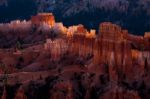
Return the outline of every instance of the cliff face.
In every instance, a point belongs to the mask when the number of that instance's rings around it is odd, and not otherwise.
[[[142,76],[148,73],[149,63],[149,57],[150,55],[149,46],[144,44],[144,37],[130,35],[127,31],[128,30],[122,30],[120,26],[106,22],[100,25],[100,32],[98,36],[96,37],[92,35],[88,37],[87,35],[86,37],[87,30],[82,26],[73,27],[68,31],[66,39],[68,41],[64,44],[66,45],[62,44],[61,43],[63,40],[54,45],[60,44],[59,45],[67,46],[65,48],[66,53],[68,51],[71,55],[75,55],[80,58],[82,59],[83,58],[84,59],[91,55],[92,57],[93,55],[93,66],[98,66],[102,64],[108,66],[109,75],[109,79],[113,82],[120,82],[125,79],[130,83],[135,82],[133,81],[142,79]],[[60,51],[63,49],[60,46],[58,50],[55,49],[55,52],[52,52],[52,56],[57,53],[60,58],[65,52]],[[56,43],[57,40],[52,41]],[[53,46],[51,43],[49,46]],[[147,41],[148,45],[149,41]],[[59,54],[61,53],[62,55]]]
[[[10,38],[15,41],[13,37],[18,37],[16,46],[14,43],[10,43],[13,46],[6,49],[1,47],[0,54],[0,78],[3,82],[0,82],[0,89],[2,93],[0,93],[1,99],[10,98],[11,97],[15,99],[83,99],[107,99],[111,98],[116,99],[121,99],[125,98],[130,99],[149,99],[150,79],[149,71],[150,69],[150,37],[148,32],[143,36],[138,36],[132,35],[126,30],[122,29],[119,25],[113,24],[109,22],[105,22],[99,25],[99,34],[94,30],[89,31],[82,25],[71,26],[67,28],[61,23],[60,24],[56,23],[54,19],[49,17],[44,16],[48,14],[41,14],[41,18],[37,18],[36,22],[33,19],[29,22],[23,21],[25,22],[16,21],[9,24],[5,24],[1,25],[0,32],[3,38],[0,38],[1,42],[5,42],[7,46],[9,40],[5,38]],[[48,23],[55,22],[52,26]],[[37,21],[38,25],[35,24]],[[45,20],[49,20],[48,22]]]

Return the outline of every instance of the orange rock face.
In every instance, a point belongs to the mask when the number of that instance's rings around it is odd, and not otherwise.
[[[55,44],[50,43],[44,48],[52,50],[51,51],[51,53],[54,60],[58,59],[59,60],[63,54],[61,53],[69,52],[69,54],[74,55],[81,58],[85,58],[89,55],[93,56],[93,66],[104,64],[109,67],[108,68],[109,74],[109,79],[114,82],[118,82],[119,81],[125,77],[128,81],[132,82],[138,78],[137,73],[140,77],[141,76],[145,73],[145,63],[147,67],[148,65],[149,67],[149,60],[148,62],[149,56],[149,51],[144,52],[146,51],[143,50],[147,50],[149,42],[147,40],[147,45],[144,46],[142,51],[139,49],[144,43],[143,37],[139,36],[130,35],[127,30],[123,30],[120,26],[107,22],[103,22],[105,23],[100,24],[99,33],[97,37],[94,32],[94,31],[89,32],[82,26],[84,25],[73,26],[68,29],[68,33],[66,35],[66,39],[63,39],[59,42],[56,41],[58,40],[54,40],[53,43],[56,42]],[[134,72],[133,65],[136,63],[138,67],[139,68],[134,68],[138,71]],[[61,50],[64,49],[60,46],[64,46],[65,50]],[[61,42],[65,41],[65,43],[64,44]],[[147,38],[150,36],[144,36]],[[138,49],[135,52],[134,49]]]
[[[45,23],[49,25],[50,27],[54,26],[55,22],[55,19],[52,13],[39,13],[38,15],[34,16],[32,16],[31,21],[33,25],[35,25],[39,26],[41,24]]]

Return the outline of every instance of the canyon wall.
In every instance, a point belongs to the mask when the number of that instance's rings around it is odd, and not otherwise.
[[[51,50],[52,56],[53,57],[58,56],[58,59],[61,59],[62,54],[66,53],[64,52],[69,52],[68,56],[69,55],[74,55],[80,58],[81,59],[87,58],[89,56],[93,56],[93,63],[92,61],[93,66],[99,66],[102,64],[108,66],[109,75],[109,79],[114,82],[116,82],[120,81],[124,79],[127,79],[127,81],[132,82],[135,80],[137,80],[149,70],[150,63],[150,54],[149,43],[150,45],[149,39],[150,41],[149,33],[146,33],[144,37],[140,36],[138,36],[130,35],[127,30],[123,30],[120,26],[113,24],[109,22],[105,22],[101,24],[100,23],[99,31],[100,32],[96,35],[95,31],[88,32],[84,27],[83,25],[73,26],[72,26],[68,28],[68,32],[65,34],[65,38],[61,39],[57,44],[54,44],[55,46],[59,45],[56,50],[52,43],[50,46],[49,43],[45,43],[45,45],[50,47],[49,49],[53,50],[54,48],[54,52],[52,51]],[[52,42],[56,42],[59,40],[57,39]],[[62,47],[59,46],[63,46],[65,49],[64,51]]]
[[[123,29],[119,26],[115,24],[109,22],[105,22],[99,25],[99,32],[97,33],[92,28],[89,32],[83,25],[77,25],[71,26],[67,28],[61,23],[56,23],[53,15],[49,14],[40,14],[32,18],[25,27],[26,32],[22,39],[28,37],[24,40],[38,38],[37,41],[42,38],[43,42],[37,44],[30,44],[26,48],[20,49],[19,48],[1,49],[0,56],[0,68],[1,80],[6,80],[10,83],[11,81],[17,83],[21,83],[23,86],[20,85],[18,88],[14,88],[16,92],[12,92],[15,99],[27,99],[28,96],[32,99],[42,94],[51,99],[107,99],[111,98],[116,99],[121,99],[125,98],[130,99],[149,99],[150,77],[149,73],[150,67],[150,33],[146,32],[144,36],[138,36],[130,34],[128,31]],[[18,32],[21,24],[25,24],[25,22],[20,22],[16,21],[6,25],[18,35],[22,36],[25,32]],[[3,92],[0,95],[2,99],[6,99],[9,95],[9,86],[5,85],[7,86],[2,88]],[[4,78],[8,72],[8,79]],[[1,31],[3,33],[7,31],[7,29],[5,26],[5,31]],[[4,27],[1,24],[0,30]],[[27,32],[28,28],[30,29],[30,33]],[[51,78],[46,78],[48,74]],[[31,75],[27,75],[29,71]],[[149,98],[143,98],[142,94],[145,97]],[[29,81],[24,80],[27,78]],[[30,38],[31,34],[33,36]],[[42,72],[45,70],[47,72]],[[44,74],[46,76],[44,79]],[[57,76],[56,78],[52,76]],[[36,88],[34,90],[33,86]],[[95,96],[97,98],[92,98]],[[41,92],[44,90],[44,93]],[[15,31],[17,28],[17,32]],[[20,66],[19,68],[16,66]],[[34,85],[35,83],[38,85]],[[12,81],[11,76],[13,79]]]

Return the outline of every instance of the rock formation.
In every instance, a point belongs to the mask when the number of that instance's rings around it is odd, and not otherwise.
[[[51,27],[53,27],[55,23],[55,21],[54,17],[52,13],[40,13],[36,16],[32,16],[31,20],[32,24],[38,26],[45,23],[49,25]]]
[[[43,13],[32,17],[31,22],[26,22],[24,23],[16,21],[15,24],[9,24],[1,25],[0,32],[0,42],[4,42],[5,44],[1,43],[0,56],[0,80],[3,81],[7,75],[8,93],[6,93],[6,89],[3,90],[3,95],[1,94],[2,99],[6,99],[6,96],[10,95],[10,91],[14,95],[15,99],[40,98],[49,99],[111,99],[109,98],[118,99],[149,99],[150,80],[150,76],[149,72],[150,68],[150,35],[147,31],[144,36],[138,36],[130,34],[127,29],[126,31],[118,25],[109,22],[105,22],[100,24],[98,33],[93,29],[89,31],[82,25],[77,25],[71,26],[67,28],[60,23],[55,23],[54,16],[51,14],[47,14]],[[15,86],[19,84],[29,90],[25,92],[21,86],[18,90]],[[20,24],[26,24],[27,28],[21,29],[19,27]],[[3,87],[3,82],[0,82],[0,88]],[[4,45],[7,48],[3,48]],[[32,93],[29,91],[32,90]],[[15,90],[17,90],[15,94]]]

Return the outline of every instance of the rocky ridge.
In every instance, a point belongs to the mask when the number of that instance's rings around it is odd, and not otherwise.
[[[107,99],[111,98],[116,99],[120,99],[124,98],[131,99],[149,99],[150,82],[150,76],[149,72],[150,68],[150,35],[147,31],[144,36],[138,36],[132,35],[126,30],[122,29],[119,25],[113,24],[110,22],[105,22],[99,25],[99,31],[97,34],[95,30],[88,31],[83,25],[77,25],[71,26],[67,28],[62,23],[58,23],[52,18],[50,18],[49,14],[41,14],[43,15],[42,19],[39,15],[36,16],[38,20],[24,21],[16,21],[6,24],[1,24],[0,29],[0,34],[2,35],[1,42],[5,42],[5,45],[1,45],[0,56],[0,61],[1,65],[0,69],[1,73],[0,75],[1,83],[0,89],[1,91],[0,96],[4,99],[63,99]],[[47,24],[53,22],[55,24]],[[7,46],[10,44],[12,46]]]

